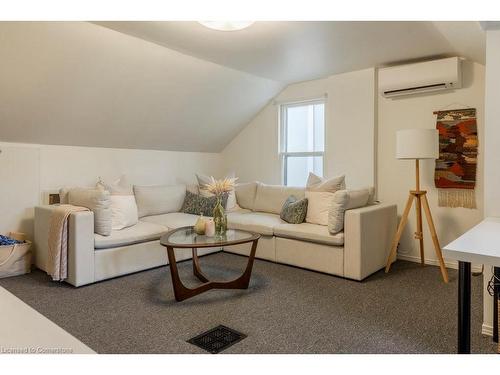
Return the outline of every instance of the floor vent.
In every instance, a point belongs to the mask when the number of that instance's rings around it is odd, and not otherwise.
[[[247,337],[247,336],[234,330],[222,325],[220,325],[203,333],[195,337],[186,341],[201,348],[213,354],[216,354],[224,350]]]

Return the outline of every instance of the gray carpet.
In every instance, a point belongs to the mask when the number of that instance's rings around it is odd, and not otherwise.
[[[221,323],[246,334],[247,338],[227,349],[224,353],[454,353],[456,349],[456,306],[457,272],[450,269],[450,284],[442,284],[438,267],[428,266],[422,268],[416,263],[397,261],[389,275],[379,271],[362,283],[264,261],[256,261],[250,289],[241,291],[226,290],[211,291],[180,303],[175,302],[168,268],[163,267],[126,276],[79,288],[52,282],[41,270],[22,276],[0,280],[0,285],[7,289],[99,353],[204,353],[200,349],[186,342],[190,338]],[[496,349],[490,338],[481,336],[482,306],[482,277],[473,277],[472,351],[478,353],[493,353]],[[201,264],[207,274],[227,278],[238,275],[246,263],[246,258],[225,253],[218,253],[201,258]],[[191,261],[180,263],[181,276],[191,284],[195,281],[191,273]]]

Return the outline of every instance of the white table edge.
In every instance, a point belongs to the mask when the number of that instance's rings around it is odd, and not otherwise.
[[[446,258],[479,264],[485,264],[500,267],[500,218],[494,217],[487,217],[478,224],[447,245],[443,247],[443,254]]]

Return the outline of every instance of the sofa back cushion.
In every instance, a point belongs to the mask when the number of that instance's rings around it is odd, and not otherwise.
[[[186,185],[164,185],[142,186],[134,185],[134,193],[138,209],[138,216],[140,217],[163,214],[174,212],[179,212],[183,204],[186,193]]]
[[[255,211],[271,213],[279,215],[285,202],[289,196],[293,195],[299,200],[305,197],[305,189],[297,187],[290,187],[279,185],[269,185],[261,183],[258,183],[253,210]]]
[[[250,182],[248,183],[240,183],[236,184],[235,191],[237,204],[242,208],[247,209],[253,210],[256,192],[257,186],[257,182]]]

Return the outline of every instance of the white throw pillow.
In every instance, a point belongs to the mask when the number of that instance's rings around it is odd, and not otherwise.
[[[309,223],[323,225],[325,226],[328,225],[328,215],[331,203],[334,193],[330,192],[318,191],[307,191],[306,189],[305,196],[308,200],[308,204],[306,218],[306,222]]]
[[[134,225],[138,223],[138,211],[134,195],[110,195],[111,205],[112,230],[120,230]]]
[[[125,175],[122,175],[119,179],[110,184],[108,184],[99,177],[99,181],[97,183],[97,187],[100,187],[110,192],[111,195],[133,195],[133,189],[132,185],[128,181]]]
[[[349,200],[349,195],[347,190],[341,190],[334,193],[328,215],[328,230],[330,234],[334,234],[338,233],[342,231],[344,227],[344,216]]]
[[[357,208],[366,206],[370,201],[370,198],[374,196],[374,187],[370,188],[367,188],[355,190],[341,190],[334,193],[328,214],[328,227],[329,233],[334,234],[341,232],[344,228],[344,218],[346,210]]]
[[[318,176],[313,173],[309,173],[306,188],[305,196],[308,200],[308,205],[306,218],[306,222],[314,224],[324,225],[328,225],[328,213],[334,193],[339,190],[345,189],[345,175],[335,177],[328,179]]]
[[[196,177],[198,182],[200,195],[204,197],[210,197],[214,195],[211,193],[205,188],[206,185],[211,183],[211,177],[206,175],[196,174]],[[237,203],[236,198],[235,191],[233,188],[229,193],[225,209],[228,212],[234,211],[240,209]],[[229,174],[224,178],[235,178],[235,172]]]
[[[105,183],[101,178],[97,184],[97,186],[107,191],[111,194],[110,198],[110,202],[112,225],[112,230],[120,230],[131,226],[137,224],[138,220],[138,210],[133,191],[132,185],[129,184],[125,176],[121,176],[121,178],[110,184]]]
[[[85,207],[91,210],[94,215],[94,232],[104,236],[108,236],[111,234],[112,226],[110,193],[107,191],[100,188],[72,188],[67,194],[68,203],[72,205]]]
[[[306,186],[306,190],[311,191],[325,191],[334,193],[335,191],[342,190],[346,188],[345,183],[345,175],[337,176],[329,179],[318,176],[311,172],[310,171],[308,178]]]

